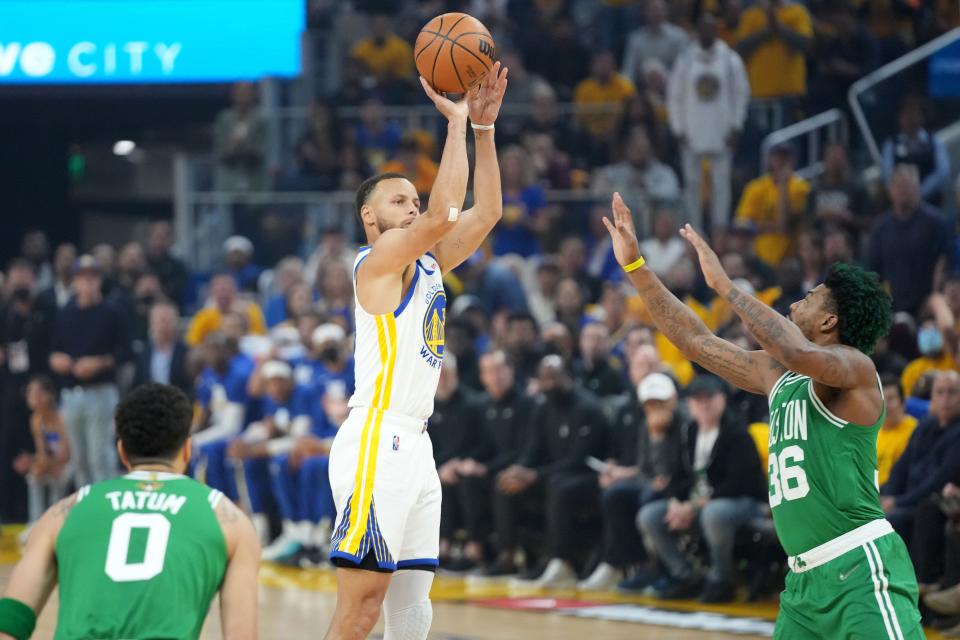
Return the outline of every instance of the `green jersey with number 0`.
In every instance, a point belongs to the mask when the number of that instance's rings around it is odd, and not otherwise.
[[[56,539],[56,552],[60,591],[60,606],[56,638],[153,638],[182,639],[198,637],[211,602],[223,579],[227,561],[225,539],[213,508],[223,494],[182,475],[152,472],[138,472],[82,488]]]
[[[877,485],[877,435],[884,418],[885,408],[877,422],[869,426],[851,424],[833,415],[815,394],[812,381],[808,376],[787,372],[777,381],[770,394],[770,424],[768,470],[769,503],[778,537],[788,555],[799,555],[871,521],[884,518]]]

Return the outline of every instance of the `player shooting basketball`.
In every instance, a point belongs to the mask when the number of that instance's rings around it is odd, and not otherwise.
[[[368,179],[358,189],[356,206],[370,246],[362,249],[355,262],[356,392],[349,402],[352,411],[338,432],[330,453],[330,481],[339,516],[331,543],[331,559],[337,566],[338,600],[327,638],[333,640],[366,638],[384,608],[386,640],[425,639],[433,617],[429,594],[438,560],[441,488],[425,423],[431,414],[444,352],[443,329],[446,301],[441,277],[472,255],[501,217],[502,196],[493,130],[507,84],[507,69],[498,64],[457,103],[438,93],[422,78],[423,89],[448,121],[447,136],[438,172],[426,211],[421,214],[419,197],[413,184],[401,174],[384,174]],[[468,119],[474,131],[476,154],[473,209],[462,212],[468,177],[466,138]]]

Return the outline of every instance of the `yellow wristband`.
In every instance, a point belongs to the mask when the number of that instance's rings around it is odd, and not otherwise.
[[[645,265],[645,259],[641,256],[638,260],[623,267],[624,272],[629,273],[633,272]]]

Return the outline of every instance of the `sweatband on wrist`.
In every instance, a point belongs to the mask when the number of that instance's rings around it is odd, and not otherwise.
[[[31,607],[17,600],[10,598],[1,598],[0,603],[0,632],[7,634],[18,640],[28,640],[33,632],[36,624],[36,615]]]
[[[642,267],[645,263],[645,259],[641,256],[639,259],[627,265],[623,266],[623,272],[630,273]]]
[[[484,131],[491,131],[495,129],[495,124],[484,125],[471,122],[471,128],[475,130]]]

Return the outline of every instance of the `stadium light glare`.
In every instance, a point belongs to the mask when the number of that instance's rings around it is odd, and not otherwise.
[[[118,156],[129,156],[136,148],[136,142],[129,140],[117,140],[113,146],[113,153]]]

